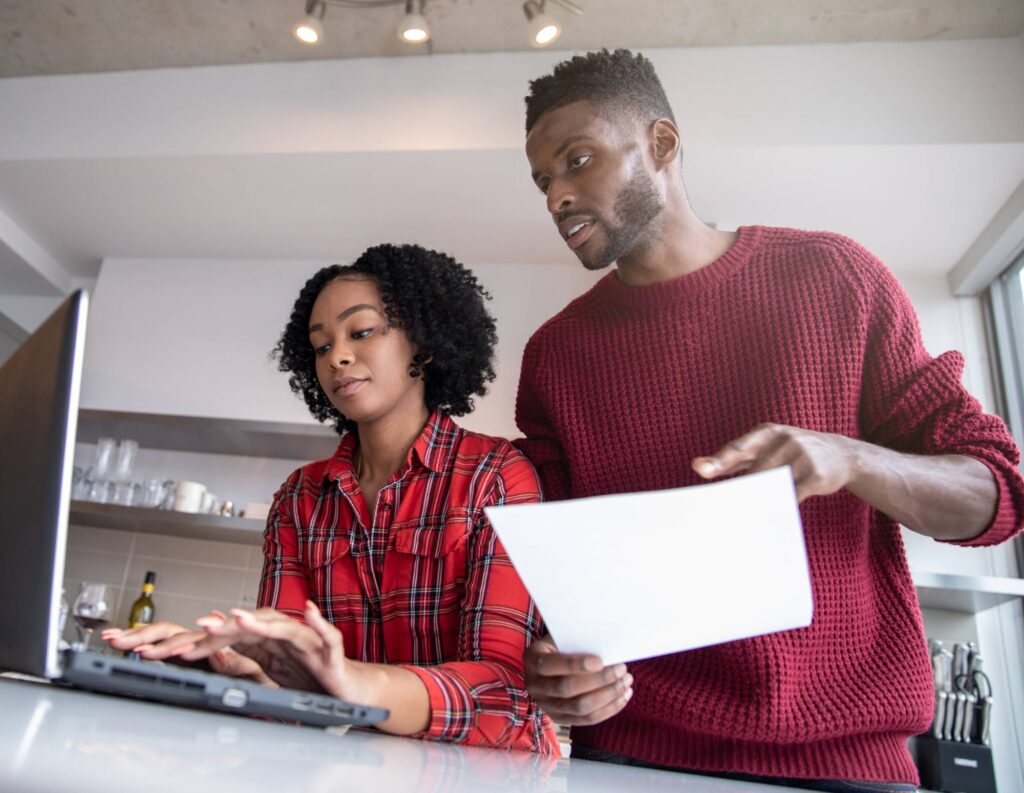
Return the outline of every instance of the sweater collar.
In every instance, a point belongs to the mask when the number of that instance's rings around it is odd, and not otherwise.
[[[705,292],[743,267],[749,260],[761,237],[761,226],[742,226],[737,231],[737,238],[730,248],[719,258],[698,270],[668,281],[644,286],[628,286],[619,280],[617,270],[613,270],[596,285],[601,298],[624,308],[649,310],[658,306],[676,303]]]

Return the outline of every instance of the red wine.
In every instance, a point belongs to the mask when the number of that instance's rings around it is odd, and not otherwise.
[[[74,617],[76,622],[86,630],[93,630],[107,626],[111,620],[104,618],[84,617],[76,615]]]

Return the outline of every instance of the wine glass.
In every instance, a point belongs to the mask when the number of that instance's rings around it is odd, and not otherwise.
[[[79,649],[88,650],[93,631],[97,628],[101,628],[109,624],[111,611],[108,599],[107,584],[83,583],[81,589],[72,606],[72,615],[79,628],[79,636],[84,632],[85,636],[84,642],[80,642]]]

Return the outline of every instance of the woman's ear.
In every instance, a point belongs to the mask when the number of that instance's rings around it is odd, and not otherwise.
[[[409,376],[415,379],[423,376],[425,367],[433,360],[433,355],[419,352],[414,355],[409,368]]]
[[[653,154],[656,167],[659,171],[674,163],[681,153],[681,141],[677,127],[671,120],[663,118],[658,120],[652,125],[651,130],[653,141]]]

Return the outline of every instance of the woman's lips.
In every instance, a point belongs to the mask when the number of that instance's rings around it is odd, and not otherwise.
[[[366,381],[365,379],[345,378],[335,383],[334,394],[341,396],[348,396],[356,392]]]

